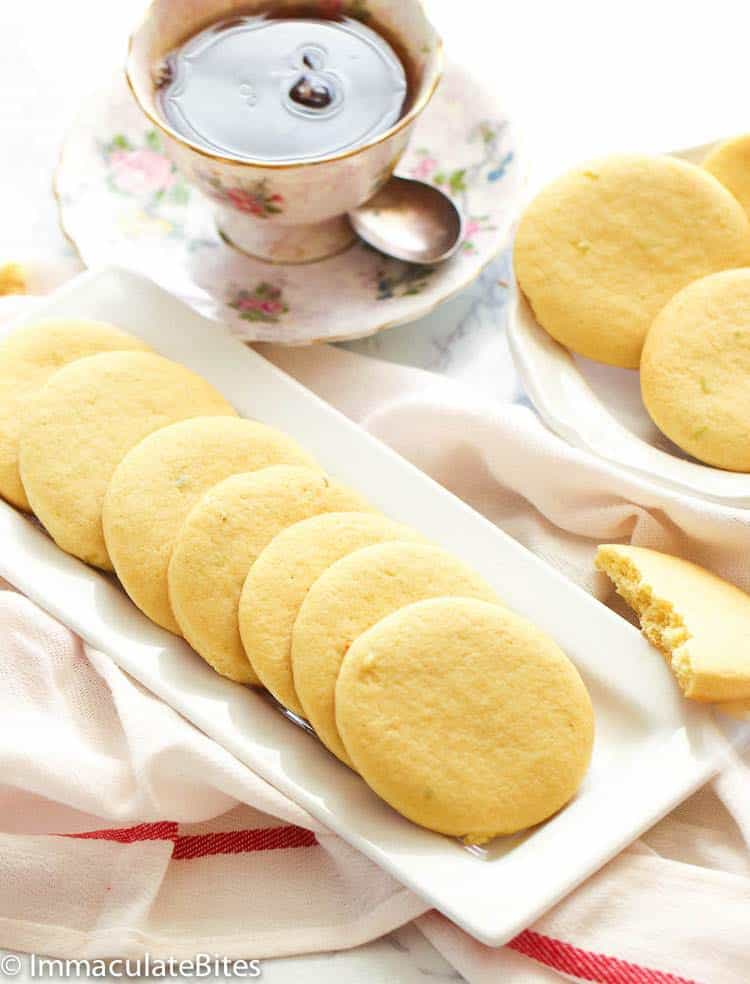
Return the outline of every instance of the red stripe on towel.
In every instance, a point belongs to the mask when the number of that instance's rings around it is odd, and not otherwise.
[[[291,825],[269,828],[262,828],[189,835],[179,834],[177,822],[158,822],[142,824],[126,828],[114,828],[61,835],[76,839],[96,839],[128,844],[156,840],[170,840],[173,844],[172,857],[176,860],[184,860],[215,855],[311,847],[316,846],[318,842],[314,833],[306,829]]]
[[[63,834],[62,836],[78,839],[93,839],[113,841],[126,844],[144,841],[163,840],[174,840],[178,835],[178,824],[174,822],[165,822],[145,823],[125,828],[117,828],[97,830],[71,834]]]
[[[176,860],[184,860],[213,855],[300,848],[316,846],[317,840],[314,833],[308,830],[294,826],[280,826],[282,827],[222,832],[197,835],[181,835],[176,838],[172,856]]]
[[[549,967],[577,978],[599,984],[697,984],[697,982],[673,974],[644,967],[608,955],[581,949],[569,943],[526,929],[506,945],[512,949]]]

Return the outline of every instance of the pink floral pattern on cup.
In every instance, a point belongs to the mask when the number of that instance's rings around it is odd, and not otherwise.
[[[253,322],[278,323],[282,315],[286,314],[289,309],[283,298],[282,289],[267,282],[261,282],[252,290],[242,288],[236,291],[228,303],[231,308],[238,312],[239,317],[243,320]]]
[[[260,218],[267,218],[272,215],[282,213],[284,209],[284,199],[281,194],[270,191],[267,179],[261,179],[244,186],[225,186],[216,174],[209,172],[199,172],[196,176],[204,192],[214,200],[234,208],[243,213]]]

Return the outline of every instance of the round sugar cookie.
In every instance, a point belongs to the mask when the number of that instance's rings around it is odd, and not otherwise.
[[[232,474],[252,471],[275,464],[291,464],[317,468],[314,459],[286,434],[257,422],[235,417],[208,416],[184,420],[152,433],[128,452],[114,471],[104,501],[102,520],[106,546],[116,573],[133,602],[157,624],[179,635],[179,627],[169,606],[167,570],[175,538],[185,517],[204,492]]]
[[[676,292],[698,277],[750,263],[750,221],[736,199],[710,174],[702,168],[674,158],[639,155],[617,155],[583,165],[551,183],[531,203],[522,216],[515,243],[514,264],[518,281],[540,325],[556,340],[581,355],[619,367],[638,368],[644,337],[655,315]]]
[[[750,133],[723,142],[707,155],[702,166],[719,180],[721,184],[729,190],[740,203],[748,215],[750,215]]]
[[[572,798],[586,773],[593,748],[594,723],[591,699],[575,667],[552,639],[525,619],[497,605],[466,598],[441,598],[416,603],[389,615],[353,642],[342,664],[336,688],[336,721],[349,755],[365,782],[397,811],[423,827],[475,843],[532,826],[551,816]]]
[[[705,463],[733,471],[750,472],[750,269],[728,271],[698,280],[675,295],[656,317],[646,339],[641,366],[641,392],[646,409],[659,429],[682,449]]]
[[[148,352],[110,352],[82,358],[57,371],[31,401],[24,420],[19,447],[20,473],[31,507],[60,548],[99,568],[112,569],[105,545],[102,527],[102,506],[111,475],[126,453],[149,433],[183,418],[204,415],[235,415],[234,409],[209,383],[183,366]]]
[[[366,547],[337,560],[311,586],[300,608],[292,633],[292,662],[294,686],[306,717],[323,743],[346,764],[352,765],[336,726],[334,703],[337,676],[347,649],[355,639],[387,614],[414,602],[442,595],[466,596],[500,604],[495,592],[480,576],[444,549],[428,544],[393,542]]]
[[[334,562],[360,548],[387,541],[424,541],[423,537],[411,528],[374,513],[338,512],[313,516],[281,531],[261,553],[251,568],[244,585],[239,606],[239,626],[243,645],[251,665],[261,682],[282,705],[302,716],[304,712],[294,689],[291,660],[291,644],[294,622],[307,592],[317,578]]]
[[[319,513],[346,511],[371,511],[371,507],[361,495],[312,469],[298,466],[276,465],[255,472],[231,476],[209,490],[196,504],[186,518],[177,536],[168,569],[169,598],[172,609],[183,635],[198,653],[222,675],[242,683],[260,683],[243,650],[239,632],[238,607],[244,582],[255,560],[272,539],[286,527]]]
[[[51,375],[63,366],[78,359],[105,351],[128,350],[150,350],[145,343],[108,323],[88,320],[55,318],[42,321],[18,329],[0,343],[0,496],[18,508],[29,512],[30,506],[20,478],[18,463],[18,449],[20,433],[30,398],[44,385]]]

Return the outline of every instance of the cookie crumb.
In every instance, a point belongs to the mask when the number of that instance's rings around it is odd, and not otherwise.
[[[0,266],[0,296],[24,294],[28,293],[26,274],[22,265],[15,262],[9,262]]]

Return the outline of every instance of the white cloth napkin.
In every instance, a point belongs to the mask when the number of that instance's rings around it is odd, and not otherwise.
[[[112,955],[192,956],[198,952],[257,958],[346,947],[373,938],[412,919],[469,981],[547,982],[564,978],[608,982],[745,984],[750,976],[750,762],[735,751],[721,775],[506,947],[496,951],[475,942],[388,877],[120,671],[106,655],[93,650],[9,587],[0,597],[0,945],[69,957]],[[750,514],[658,489],[570,448],[545,429],[529,406],[483,402],[457,382],[326,347],[293,351],[263,347],[263,353],[378,436],[573,579],[608,601],[612,593],[591,566],[596,542],[618,538],[682,554],[750,589]]]

